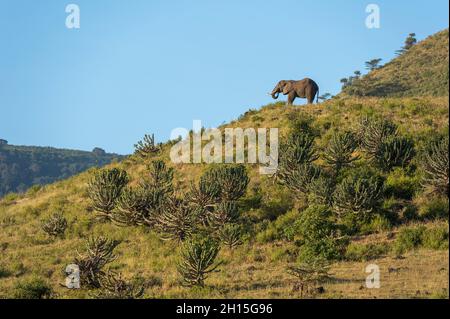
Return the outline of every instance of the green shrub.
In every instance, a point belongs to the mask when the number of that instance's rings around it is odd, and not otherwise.
[[[242,244],[242,229],[240,225],[236,224],[227,224],[220,228],[219,230],[219,237],[222,243],[228,247],[229,249],[233,249]]]
[[[111,213],[115,207],[117,200],[120,196],[124,187],[128,183],[129,179],[126,171],[116,168],[111,169],[104,169],[97,171],[93,177],[89,182],[88,187],[88,194],[92,202],[93,207],[98,213],[100,218],[105,218],[109,219]]]
[[[353,155],[358,145],[357,139],[354,133],[348,132],[342,133],[334,133],[326,148],[325,148],[323,156],[327,164],[332,167],[336,175],[343,167],[350,166],[358,157]]]
[[[300,261],[316,258],[320,258],[328,260],[338,259],[341,257],[347,243],[347,241],[344,237],[339,238],[339,230],[336,224],[331,218],[331,211],[325,206],[311,206],[301,213],[299,219],[295,224],[296,231],[301,238],[300,242],[301,244],[299,258]]]
[[[276,185],[271,185],[270,191],[265,192],[262,199],[260,210],[261,214],[260,218],[263,219],[275,220],[275,219],[289,211],[294,207],[295,201],[295,197],[292,191],[280,185],[274,184]]]
[[[315,118],[309,115],[304,113],[297,110],[295,110],[287,114],[287,118],[289,121],[289,128],[291,133],[296,134],[306,134],[312,136],[318,136],[321,132],[313,126]]]
[[[19,198],[20,196],[19,194],[15,193],[9,193],[5,195],[4,195],[2,199],[4,202],[9,203],[13,202]]]
[[[413,196],[420,188],[420,180],[417,174],[414,176],[410,176],[401,168],[397,168],[390,172],[387,176],[385,183],[385,192],[386,196],[393,196],[397,198],[405,199],[410,200]]]
[[[333,197],[333,209],[338,215],[342,224],[347,226],[348,230],[351,232],[357,231],[361,225],[370,221],[375,210],[380,207],[383,191],[383,179],[378,175],[367,169],[359,169],[357,170],[352,170],[349,175],[342,180],[336,187]]]
[[[211,195],[217,201],[235,201],[244,196],[249,182],[249,178],[245,166],[241,165],[222,165],[218,166],[214,166],[203,174],[201,178],[201,185],[205,185],[205,193],[211,193]]]
[[[394,250],[397,254],[401,254],[407,251],[418,248],[422,245],[422,241],[423,235],[426,229],[426,226],[418,226],[405,228],[400,229],[394,244]]]
[[[52,298],[53,294],[53,290],[45,281],[41,279],[36,277],[28,280],[19,282],[15,285],[13,294],[15,299],[48,299]]]
[[[448,134],[445,137],[439,140],[431,141],[425,150],[422,162],[422,167],[425,173],[423,184],[435,191],[448,196],[449,192],[449,139]]]
[[[360,228],[361,233],[379,233],[391,230],[393,226],[392,221],[388,218],[385,216],[376,214],[369,223],[361,225],[361,230]]]
[[[319,176],[320,170],[311,163],[319,158],[318,157],[313,137],[304,133],[296,133],[289,136],[286,142],[281,144],[280,151],[280,162],[278,171],[276,177],[281,184],[298,193],[301,195],[307,193],[307,186],[313,179]]]
[[[432,249],[448,249],[449,233],[448,229],[448,225],[437,225],[427,228],[422,225],[420,226],[410,227],[401,229],[398,235],[394,244],[394,250],[397,254],[401,254],[407,251],[421,247]]]
[[[379,167],[385,171],[389,171],[395,167],[403,167],[407,165],[414,155],[414,143],[411,139],[403,137],[394,136],[388,138],[381,143],[374,156],[374,160]]]
[[[11,271],[10,271],[1,265],[0,266],[0,279],[2,278],[6,278],[10,276],[11,275],[12,275]]]
[[[245,197],[241,198],[240,203],[241,208],[245,211],[247,211],[251,209],[258,209],[261,207],[263,199],[263,195],[261,192],[261,188],[259,185],[254,187],[249,191],[248,191]]]
[[[371,158],[374,158],[379,151],[383,143],[389,138],[397,134],[397,127],[395,124],[388,120],[371,117],[366,117],[361,119],[359,127],[358,138],[361,146]]]
[[[214,272],[221,263],[214,263],[220,249],[219,245],[216,241],[209,239],[203,239],[201,240],[197,240],[186,242],[183,247],[181,253],[181,258],[177,264],[178,271],[182,277],[183,283],[187,286],[197,286],[204,287],[204,281],[210,273]]]
[[[424,231],[423,236],[423,247],[436,250],[441,249],[448,249],[449,245],[449,235],[448,226],[435,226],[428,229]]]
[[[315,205],[319,205],[332,206],[334,188],[334,184],[332,179],[323,175],[311,181],[308,187],[309,192],[308,197],[308,203]]]
[[[428,220],[437,219],[449,219],[449,199],[446,197],[437,196],[429,199],[419,205],[419,216],[424,219]]]
[[[291,210],[285,214],[281,215],[274,221],[270,223],[266,229],[261,232],[257,234],[256,238],[258,242],[264,243],[271,242],[277,240],[286,240],[290,241],[294,240],[295,234],[296,233],[294,225],[299,218],[300,214],[297,210]]]
[[[386,243],[374,244],[366,244],[350,243],[347,248],[345,258],[350,261],[367,261],[379,258],[385,255],[389,252],[389,247]]]
[[[65,231],[67,227],[67,221],[65,217],[64,217],[62,213],[57,212],[48,218],[43,220],[41,226],[44,232],[45,231],[49,236],[54,237],[63,237]]]

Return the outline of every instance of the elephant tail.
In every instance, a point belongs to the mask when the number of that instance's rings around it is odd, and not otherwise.
[[[319,96],[320,96],[319,92],[320,90],[318,86],[317,91],[317,95],[316,102],[318,105],[319,101]]]

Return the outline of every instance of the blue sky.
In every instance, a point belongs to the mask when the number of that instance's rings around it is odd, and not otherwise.
[[[0,0],[0,137],[8,140],[11,144],[49,146],[89,150],[96,146],[122,154],[132,152],[134,143],[146,133],[154,132],[158,141],[167,141],[173,128],[180,127],[191,128],[193,119],[201,119],[205,127],[213,127],[235,118],[250,108],[257,108],[273,101],[267,94],[280,79],[298,79],[310,77],[317,81],[322,92],[338,93],[340,86],[339,79],[352,74],[354,70],[364,70],[364,62],[372,58],[383,58],[384,63],[393,57],[409,32],[416,32],[419,40],[448,27],[448,0],[348,1],[326,0],[227,0],[215,1],[193,0],[189,1],[113,0]],[[65,28],[65,6],[70,3],[78,4],[81,11],[81,28],[77,30]],[[370,3],[379,4],[381,11],[381,29],[366,29],[366,6]]]

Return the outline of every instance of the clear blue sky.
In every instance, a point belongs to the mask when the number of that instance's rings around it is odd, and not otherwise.
[[[392,58],[409,32],[416,32],[419,40],[448,26],[448,0],[349,1],[327,0],[220,0],[160,1],[152,0],[0,0],[0,136],[12,144],[50,146],[89,150],[98,145],[110,152],[131,153],[134,143],[146,133],[154,132],[159,141],[168,140],[172,129],[178,127],[192,128],[192,119],[200,119],[207,128],[235,118],[250,108],[257,108],[273,101],[267,94],[278,80],[311,77],[319,83],[322,92],[338,93],[340,87],[339,79],[349,75],[355,70],[364,70],[364,60],[382,57],[384,62]],[[65,6],[70,3],[79,4],[81,11],[81,30],[70,30],[65,27]],[[365,28],[365,6],[374,2],[381,7],[381,29]]]

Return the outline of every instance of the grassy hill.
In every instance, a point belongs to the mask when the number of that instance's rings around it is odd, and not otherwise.
[[[22,192],[35,185],[44,185],[73,176],[93,166],[103,166],[110,163],[114,159],[120,159],[124,157],[114,154],[108,154],[99,149],[94,152],[60,149],[46,147],[18,146],[5,144],[0,146],[0,197],[9,192]]]
[[[397,97],[418,96],[448,96],[449,84],[449,50],[449,31],[447,29],[431,36],[414,46],[412,48],[383,66],[358,80],[354,81],[353,84],[344,89],[343,93],[353,96]]]
[[[91,236],[104,236],[120,242],[115,251],[116,259],[105,267],[122,274],[128,281],[138,275],[143,281],[144,297],[153,298],[448,298],[448,197],[424,186],[424,159],[431,144],[444,140],[448,133],[449,108],[448,97],[416,97],[388,98],[340,96],[318,105],[286,106],[282,103],[267,105],[258,110],[252,109],[220,128],[280,128],[281,157],[286,156],[283,146],[291,147],[290,138],[306,134],[313,139],[313,146],[318,157],[311,163],[322,170],[322,177],[330,178],[335,188],[331,205],[316,204],[317,192],[312,186],[303,195],[277,182],[272,176],[260,175],[257,164],[245,164],[249,180],[245,195],[238,200],[239,212],[238,224],[243,227],[242,244],[232,250],[223,244],[217,258],[223,263],[207,278],[205,287],[188,288],[182,285],[177,267],[183,245],[173,240],[163,242],[159,228],[144,226],[120,227],[110,222],[97,220],[88,191],[88,183],[99,170],[91,169],[76,176],[21,194],[9,194],[0,200],[0,297],[16,297],[38,290],[50,290],[58,298],[89,298],[95,296],[98,289],[69,290],[61,285],[65,279],[64,269],[85,250],[85,239]],[[363,134],[368,120],[388,119],[397,126],[397,134],[392,140],[414,144],[414,152],[408,154],[408,160],[387,168],[374,161],[360,142],[352,153],[352,164],[336,172],[326,157],[338,133],[353,132],[362,142],[368,137]],[[148,165],[158,159],[174,170],[173,186],[179,197],[188,198],[191,182],[197,183],[202,175],[221,165],[201,164],[173,164],[168,157],[173,141],[161,145],[161,151],[144,159],[134,155],[106,167],[126,170],[132,186],[137,189],[141,180],[149,175]],[[349,230],[345,214],[341,216],[336,204],[340,199],[336,194],[345,192],[348,180],[356,177],[360,186],[368,181],[365,174],[384,182],[375,207],[356,230]],[[298,280],[288,269],[305,262],[305,254],[328,258],[330,264],[329,277],[318,284],[321,288],[304,295],[299,291]],[[51,238],[41,229],[42,221],[56,212],[61,212],[68,222],[63,238]],[[366,267],[370,264],[379,265],[382,286],[378,289],[366,289]],[[337,249],[334,245],[344,239],[345,243]],[[402,148],[396,144],[393,153]],[[329,228],[334,230],[330,233],[322,233]],[[304,230],[315,229],[317,233]]]

